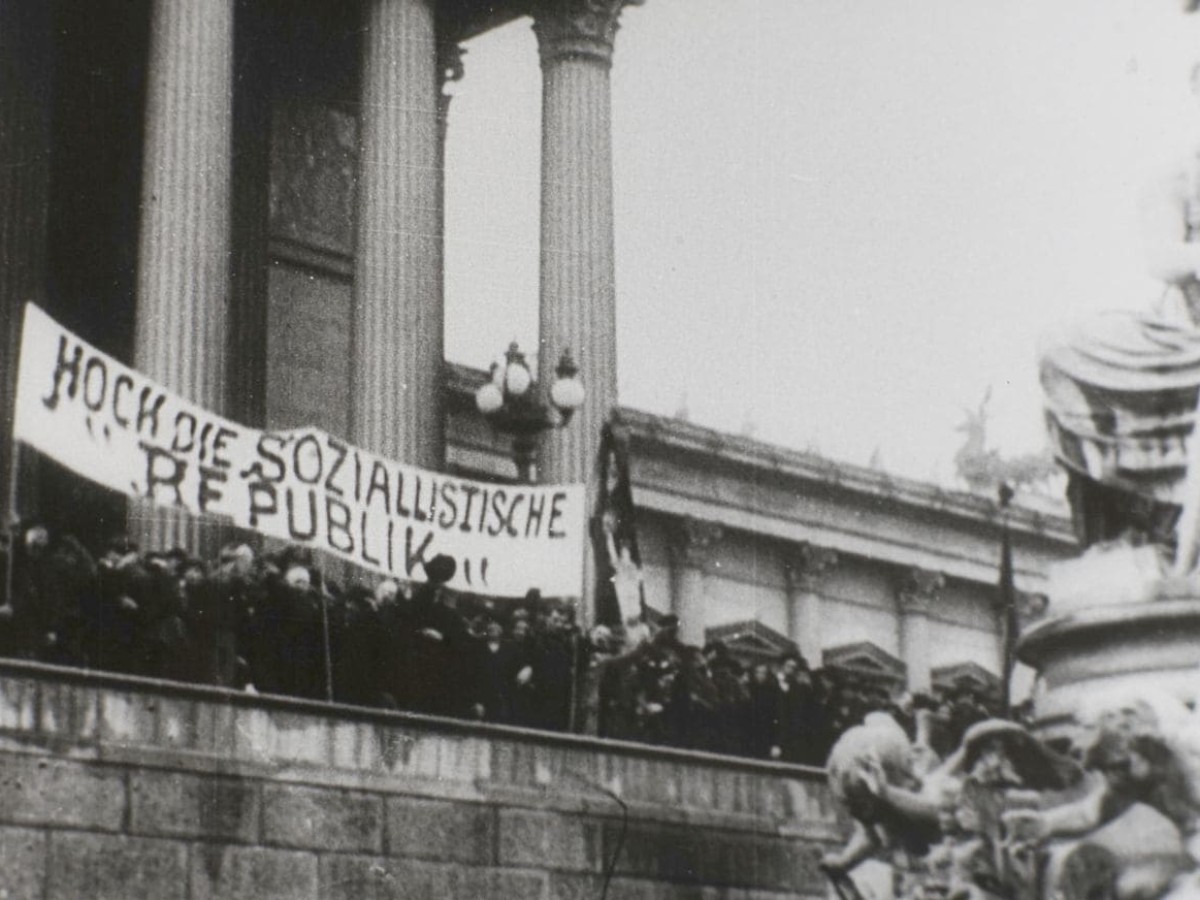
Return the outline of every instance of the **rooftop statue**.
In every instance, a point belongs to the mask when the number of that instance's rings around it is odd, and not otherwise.
[[[964,444],[955,452],[954,461],[957,476],[974,492],[994,494],[1001,484],[1006,484],[1018,490],[1042,488],[1057,472],[1057,468],[1047,452],[1032,453],[1009,457],[1002,456],[999,450],[989,446],[987,441],[988,407],[992,392],[990,386],[976,410],[964,409],[964,420],[955,430],[965,435]]]

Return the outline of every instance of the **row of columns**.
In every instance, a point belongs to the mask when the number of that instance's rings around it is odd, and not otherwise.
[[[718,523],[687,517],[679,519],[668,543],[670,563],[671,611],[680,618],[680,638],[689,644],[705,644],[705,610],[710,598],[709,581],[721,566],[719,549],[725,532]],[[835,550],[803,542],[790,553],[784,564],[788,617],[788,637],[811,665],[820,667],[823,653],[824,583],[839,563]],[[930,622],[946,582],[944,574],[915,567],[904,571],[895,593],[898,618],[900,657],[907,668],[909,689],[928,692],[932,684],[932,652]]]
[[[444,466],[443,162],[447,104],[442,83],[458,66],[438,35],[434,0],[365,0],[350,373],[350,440],[366,448],[425,468]],[[245,392],[231,320],[233,233],[234,0],[152,0],[133,365],[195,403],[217,411],[245,410],[228,395]],[[632,0],[538,0],[532,7],[544,80],[539,360],[547,370],[568,347],[575,354],[588,396],[572,427],[548,437],[541,469],[545,480],[596,482],[592,472],[603,422],[616,402],[615,309],[609,69],[620,11]],[[0,3],[0,259],[0,330],[9,347],[0,364],[0,397],[11,410],[21,303],[43,299],[50,148],[45,53],[37,51],[51,34],[40,4]],[[184,515],[133,505],[130,528],[145,546],[199,546],[205,527]],[[0,481],[8,472],[9,435],[0,433]]]
[[[350,367],[350,440],[377,453],[438,469],[444,461],[442,250],[442,125],[438,47],[433,7],[429,0],[372,0],[364,4],[358,193]],[[234,0],[154,0],[151,18],[134,365],[204,408],[227,410],[230,275]],[[146,546],[199,546],[204,525],[185,515],[135,505],[131,525]]]

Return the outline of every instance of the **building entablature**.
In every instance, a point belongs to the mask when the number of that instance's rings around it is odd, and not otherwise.
[[[844,554],[943,572],[947,576],[974,582],[995,582],[1002,514],[995,500],[963,491],[952,490],[723,433],[678,420],[622,408],[618,417],[630,441],[635,498],[640,508],[668,514],[715,519],[737,529],[790,542],[810,542]],[[1019,588],[1036,591],[1044,582],[1045,565],[1078,553],[1068,519],[1016,506],[1008,512]]]
[[[974,583],[995,584],[1002,522],[998,503],[992,498],[945,488],[707,428],[673,418],[620,407],[615,418],[629,442],[635,501],[640,510],[672,517],[720,522],[727,528],[790,544],[810,544],[852,557],[866,558],[908,569],[915,566]],[[1017,586],[1024,591],[1044,591],[1045,567],[1079,552],[1067,517],[1018,506],[1007,511],[1013,543]],[[508,472],[504,449],[479,428],[469,397],[484,375],[465,366],[447,366],[452,445],[464,445],[456,451],[477,461],[491,459],[493,475]]]

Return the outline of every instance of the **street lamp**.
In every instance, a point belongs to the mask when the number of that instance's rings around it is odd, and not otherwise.
[[[538,435],[550,429],[565,426],[584,401],[585,391],[578,374],[578,368],[568,351],[564,351],[555,372],[555,379],[550,388],[548,404],[541,396],[525,358],[515,341],[509,347],[503,363],[493,363],[489,380],[476,390],[475,399],[477,408],[496,430],[512,436],[512,453],[520,482],[532,484]]]

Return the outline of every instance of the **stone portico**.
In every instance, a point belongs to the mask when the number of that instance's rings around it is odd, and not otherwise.
[[[348,4],[314,0],[285,4],[208,0],[110,0],[78,5],[64,2],[5,4],[0,13],[0,171],[4,171],[0,205],[0,324],[9,352],[0,355],[0,496],[8,496],[11,404],[22,305],[32,299],[83,336],[200,405],[261,428],[317,425],[387,457],[436,470],[445,464],[443,249],[444,144],[450,110],[444,82],[462,75],[460,44],[488,30],[527,15],[536,33],[544,81],[540,315],[543,360],[571,348],[589,388],[575,428],[548,441],[542,468],[548,479],[589,481],[602,423],[616,403],[615,292],[609,73],[623,0],[505,0],[369,0]],[[21,479],[23,507],[96,524],[95,540],[118,529],[123,515],[142,546],[212,549],[207,530],[185,516],[89,492],[51,472]]]
[[[9,351],[0,355],[0,393],[10,405],[21,305],[31,299],[80,335],[193,400],[250,425],[273,428],[313,425],[401,461],[483,477],[513,478],[503,445],[474,411],[469,395],[480,374],[444,363],[443,246],[444,139],[453,122],[445,82],[464,75],[458,47],[471,37],[527,14],[536,34],[543,79],[539,355],[552,361],[568,346],[580,364],[588,398],[570,428],[547,437],[540,470],[544,480],[591,481],[601,424],[616,406],[610,71],[625,0],[538,0],[533,3],[413,0],[246,2],[235,0],[98,0],[92,3],[0,3],[0,199],[0,329]],[[762,444],[667,418],[620,408],[621,426],[630,442],[648,599],[660,611],[678,613],[689,641],[737,622],[755,622],[797,645],[811,663],[863,642],[905,664],[909,683],[926,687],[937,670],[974,661],[998,673],[998,511],[990,500]],[[30,458],[21,478],[21,504],[97,543],[129,523],[144,547],[212,543],[194,522],[119,500]],[[1074,552],[1069,530],[1062,518],[1016,509],[1012,517],[1019,588],[1039,593],[1045,564]],[[8,412],[0,416],[0,488],[7,497],[11,447]]]

